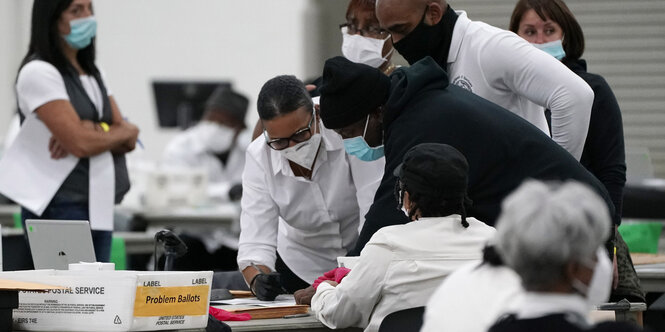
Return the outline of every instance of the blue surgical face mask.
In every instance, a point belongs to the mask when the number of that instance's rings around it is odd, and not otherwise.
[[[344,141],[345,149],[347,153],[354,156],[363,161],[372,161],[377,160],[384,156],[384,146],[382,145],[375,147],[370,147],[364,139],[368,125],[369,119],[369,114],[368,116],[363,134],[364,135],[342,140]]]
[[[82,49],[88,46],[92,42],[92,38],[95,37],[97,28],[97,22],[94,16],[89,16],[84,18],[72,20],[70,22],[70,26],[71,30],[69,34],[64,36],[65,41],[74,49]]]
[[[562,40],[556,40],[556,41],[540,44],[532,43],[532,45],[541,50],[551,55],[555,58],[560,61],[567,55],[563,49]]]

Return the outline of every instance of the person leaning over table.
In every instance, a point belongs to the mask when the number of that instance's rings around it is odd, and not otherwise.
[[[0,163],[0,191],[21,205],[23,223],[27,219],[73,219],[90,221],[96,258],[101,262],[109,261],[113,226],[113,206],[120,202],[129,189],[129,182],[124,155],[135,148],[139,131],[137,127],[124,120],[102,73],[95,63],[96,35],[97,22],[95,18],[91,0],[35,0],[33,4],[29,50],[22,62],[16,83],[18,105],[23,119],[20,133]]]
[[[451,83],[466,89],[522,117],[550,136],[550,131],[542,108],[549,108],[552,112],[552,139],[579,160],[587,134],[593,96],[593,91],[585,82],[559,62],[536,49],[514,34],[478,21],[471,21],[464,12],[456,12],[443,0],[377,0],[376,14],[382,28],[390,32],[394,48],[412,65],[429,55],[446,71]]]
[[[389,78],[375,68],[351,62],[341,56],[326,60],[321,91],[321,117],[327,128],[332,128],[344,138],[348,153],[362,154],[377,150],[385,151],[385,172],[355,248],[349,253],[356,256],[375,232],[385,226],[407,223],[408,219],[392,208],[395,179],[390,172],[399,164],[408,149],[421,143],[438,143],[451,145],[465,156],[469,164],[468,194],[474,203],[467,213],[489,225],[494,225],[500,209],[500,202],[527,178],[544,179],[574,179],[589,184],[604,198],[609,208],[613,210],[613,205],[603,185],[573,157],[541,131],[523,119],[493,103],[448,82],[446,74],[429,56],[407,68],[398,68]]]
[[[588,317],[594,306],[608,301],[612,279],[612,264],[603,245],[609,235],[612,222],[603,200],[585,185],[572,181],[561,183],[543,183],[535,181],[527,181],[504,202],[497,230],[496,243],[497,250],[507,265],[519,275],[526,292],[511,314],[503,316],[490,328],[489,332],[552,331],[615,331],[641,331],[636,325],[623,322],[608,322],[593,324]]]
[[[623,192],[626,180],[626,168],[622,116],[618,103],[610,87],[603,77],[586,71],[586,61],[580,58],[584,51],[584,34],[574,15],[562,0],[519,0],[516,5],[510,20],[510,30],[563,63],[588,83],[595,93],[588,133],[580,162],[602,182],[610,195],[615,206],[614,220],[621,223]],[[645,298],[626,245],[619,233],[615,231],[616,237],[618,275],[617,284],[611,295],[612,302],[626,298],[633,302],[644,302]]]
[[[307,287],[320,275],[336,266],[336,257],[345,255],[354,245],[362,225],[361,219],[371,203],[366,192],[374,193],[380,181],[382,163],[369,163],[347,156],[341,137],[323,126],[303,83],[293,76],[276,76],[264,84],[258,98],[257,107],[264,130],[263,135],[252,142],[247,150],[243,181],[242,211],[240,219],[241,229],[239,243],[238,264],[250,288],[259,299],[274,299],[280,292],[291,292]]]
[[[424,306],[432,293],[446,276],[464,264],[471,262],[481,262],[482,248],[495,232],[494,228],[466,215],[466,209],[472,203],[466,195],[469,164],[461,153],[449,145],[432,143],[424,143],[415,146],[406,153],[402,164],[398,166],[394,173],[397,178],[395,193],[397,204],[395,210],[401,210],[411,221],[406,224],[385,227],[375,233],[362,251],[357,263],[345,278],[338,284],[332,281],[324,281],[319,285],[313,298],[311,307],[317,318],[330,328],[361,327],[368,331],[378,331],[382,321],[388,314],[405,309]]]

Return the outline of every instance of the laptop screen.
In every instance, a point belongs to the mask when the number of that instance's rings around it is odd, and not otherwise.
[[[87,262],[95,262],[96,260],[89,222],[84,220],[47,220],[27,219],[26,224],[29,243],[35,269],[50,269],[67,270],[70,263]]]

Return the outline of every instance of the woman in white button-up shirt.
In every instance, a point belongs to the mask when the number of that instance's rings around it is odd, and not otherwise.
[[[266,82],[259,95],[257,105],[264,129],[263,137],[259,137],[251,143],[247,151],[243,182],[241,225],[238,259],[238,265],[251,289],[261,298],[270,299],[283,289],[290,292],[307,287],[320,275],[336,266],[336,257],[345,256],[355,243],[367,210],[383,173],[384,158],[373,162],[363,162],[346,154],[341,136],[323,127],[302,82],[292,76],[278,76]],[[280,274],[278,278],[267,278],[274,270]]]

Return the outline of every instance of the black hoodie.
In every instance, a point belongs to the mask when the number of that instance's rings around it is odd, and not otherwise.
[[[412,147],[421,143],[438,143],[449,144],[457,149],[466,157],[469,164],[468,196],[473,200],[473,205],[466,213],[490,225],[494,225],[499,213],[501,201],[526,179],[555,180],[574,179],[591,186],[607,202],[612,216],[614,208],[604,186],[571,155],[540,130],[525,120],[501,107],[459,87],[449,84],[447,75],[429,56],[409,68],[401,68],[391,75],[391,88],[390,95],[384,107],[384,137],[386,164],[384,176],[375,196],[374,202],[366,216],[366,220],[354,251],[349,254],[357,255],[375,232],[384,226],[407,223],[407,218],[398,208],[394,193],[395,177],[392,172],[402,161],[404,154]]]

